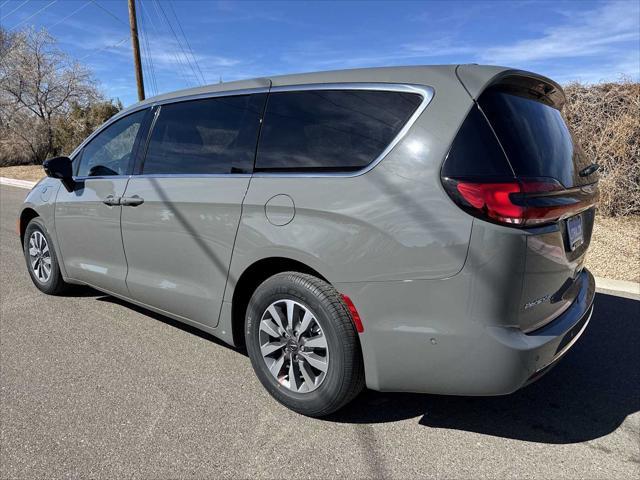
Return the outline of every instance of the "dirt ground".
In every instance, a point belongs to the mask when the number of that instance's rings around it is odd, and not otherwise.
[[[587,256],[587,266],[595,276],[628,281],[640,282],[640,216],[634,216],[614,218],[605,218],[597,216],[590,247]]]
[[[587,267],[597,276],[614,279],[640,282],[640,216],[613,218],[606,218],[597,216],[591,244],[587,257]],[[37,181],[45,175],[41,165],[28,165],[25,166],[0,167],[0,176],[17,179]]]
[[[18,166],[0,167],[0,177],[4,177],[22,180],[39,181],[45,174],[42,165],[24,165],[22,166]]]

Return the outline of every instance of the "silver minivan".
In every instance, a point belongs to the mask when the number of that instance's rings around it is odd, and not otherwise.
[[[509,394],[545,374],[584,332],[593,310],[594,278],[584,267],[597,202],[597,167],[574,141],[560,113],[565,99],[561,86],[538,74],[501,67],[456,65],[362,69],[283,76],[207,86],[154,97],[118,113],[68,156],[45,161],[46,176],[29,194],[20,213],[19,228],[28,270],[37,288],[48,294],[59,294],[71,284],[84,284],[202,329],[232,345],[246,349],[259,380],[275,399],[303,415],[324,416],[344,406],[363,389],[462,395]]]

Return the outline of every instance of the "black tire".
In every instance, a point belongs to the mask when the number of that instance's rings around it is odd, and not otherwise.
[[[23,246],[24,254],[29,274],[35,286],[41,291],[46,294],[53,295],[58,295],[63,293],[69,289],[69,284],[65,283],[62,277],[60,270],[57,256],[50,237],[43,221],[38,216],[30,221],[25,230]],[[35,231],[43,235],[47,243],[49,257],[51,264],[50,272],[46,280],[39,278],[32,265],[30,254],[30,240]]]
[[[364,370],[359,339],[349,312],[340,295],[330,284],[314,276],[295,272],[285,272],[273,276],[262,283],[255,291],[248,306],[245,322],[245,337],[248,353],[253,367],[260,381],[270,394],[279,402],[292,410],[310,417],[322,417],[338,410],[354,398],[364,388]],[[293,300],[307,308],[313,313],[326,339],[328,353],[327,368],[324,378],[314,390],[302,393],[297,392],[280,383],[270,371],[261,353],[260,338],[260,323],[263,315],[268,307],[279,300]]]

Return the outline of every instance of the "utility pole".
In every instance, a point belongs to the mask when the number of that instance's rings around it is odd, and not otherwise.
[[[143,76],[141,65],[141,61],[139,43],[137,29],[137,24],[135,4],[135,0],[128,0],[129,14],[129,20],[131,33],[131,37],[134,61],[134,66],[136,77],[138,96],[138,101],[144,100],[145,96]]]

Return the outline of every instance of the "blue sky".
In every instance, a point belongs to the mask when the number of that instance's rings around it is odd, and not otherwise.
[[[578,80],[590,83],[628,76],[637,81],[640,77],[640,2],[636,0],[608,1],[519,1],[309,2],[231,1],[137,0],[139,24],[146,37],[143,47],[143,61],[148,70],[146,79],[147,95],[203,84],[202,78],[209,83],[295,72],[390,65],[460,63],[484,63],[505,65],[536,71],[563,83]],[[120,98],[126,106],[136,101],[126,0],[0,0],[0,24],[7,29],[18,29],[26,26],[47,27],[67,53],[90,66],[107,97]],[[149,58],[153,63],[153,81]]]

